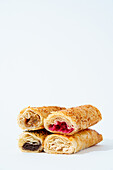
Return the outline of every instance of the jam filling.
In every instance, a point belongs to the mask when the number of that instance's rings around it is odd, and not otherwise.
[[[51,124],[49,127],[49,130],[54,131],[56,131],[66,133],[70,133],[75,129],[73,128],[69,128],[69,127],[66,122],[61,122],[57,121],[55,124]]]
[[[39,144],[36,142],[29,143],[31,142],[28,142],[24,143],[24,144],[22,148],[25,150],[35,151],[39,149],[41,145],[41,142],[39,142]]]

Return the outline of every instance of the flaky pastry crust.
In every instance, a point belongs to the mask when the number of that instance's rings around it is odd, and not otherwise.
[[[71,135],[77,132],[87,128],[99,122],[102,118],[100,111],[95,107],[91,105],[81,105],[83,106],[74,107],[59,111],[54,112],[53,111],[51,115],[47,115],[49,116],[44,120],[44,125],[47,130],[54,133],[58,133],[62,134]],[[66,122],[69,128],[73,128],[73,131],[69,133],[58,131],[54,131],[49,128],[50,126],[55,124],[57,122],[55,121],[60,122]]]
[[[18,116],[17,122],[18,120],[18,124],[22,129],[31,130],[36,130],[43,129],[44,127],[44,118],[45,118],[50,114],[51,114],[52,111],[58,111],[66,108],[63,107],[53,106],[34,107],[30,107],[30,106],[28,107],[23,109]]]
[[[84,129],[86,130],[83,130],[71,136],[69,136],[58,134],[52,134],[47,136],[44,142],[44,150],[46,153],[53,154],[72,154],[77,152],[81,150],[89,147],[95,145],[103,140],[103,139],[102,135],[98,133],[94,130],[88,129]]]
[[[51,134],[44,129],[41,130],[35,131],[24,131],[19,137],[18,141],[18,145],[21,151],[24,152],[33,152],[35,153],[43,151],[44,147],[44,143],[45,137],[49,134]],[[27,145],[27,148],[24,147],[26,143],[28,146],[28,144],[32,145],[31,144],[35,143],[35,147],[37,143],[38,146],[39,144],[39,148],[35,150],[33,147],[31,151],[31,147],[29,150]]]

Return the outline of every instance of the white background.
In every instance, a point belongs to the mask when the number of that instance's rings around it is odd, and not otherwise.
[[[92,0],[81,1],[75,0],[59,0],[55,1],[49,0],[18,0],[0,0],[0,170],[41,169],[55,170],[62,169],[68,170],[73,169],[102,169],[109,170],[113,169],[113,112],[113,0]],[[18,148],[17,143],[18,136],[22,131],[17,124],[17,116],[20,110],[27,106],[58,105],[68,107],[76,106],[84,104],[91,104],[99,108],[104,119],[92,128],[103,134],[104,140],[103,142],[96,146],[77,153],[73,155],[50,155],[42,153],[40,154],[33,154],[21,153]]]

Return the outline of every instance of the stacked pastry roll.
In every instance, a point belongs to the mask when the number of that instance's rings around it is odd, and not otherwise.
[[[94,130],[88,128],[93,125],[99,122],[102,118],[100,111],[95,107],[91,105],[83,105],[77,107],[67,108],[55,106],[37,107],[29,107],[22,110],[18,116],[18,123],[21,128],[25,130],[20,136],[19,139],[18,144],[21,151],[26,152],[38,152],[45,151],[46,153],[59,154],[70,154],[75,153],[81,150],[89,147],[95,145],[103,140],[103,136]]]
[[[43,106],[45,107],[28,107],[23,109],[18,116],[17,121],[18,121],[18,125],[24,130],[25,130],[20,136],[18,142],[19,148],[24,152],[40,152],[44,150],[44,142],[45,138],[49,135],[49,133],[44,127],[44,119],[46,119],[52,112],[53,111],[58,111],[66,109],[64,107],[52,106],[47,106],[49,107]]]

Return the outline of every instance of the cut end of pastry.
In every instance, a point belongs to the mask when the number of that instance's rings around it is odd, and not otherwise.
[[[18,145],[21,151],[26,152],[38,152],[42,151],[43,147],[42,148],[42,143],[41,139],[40,139],[37,137],[33,135],[32,134],[32,133],[27,132],[23,132],[20,136],[18,143]]]
[[[65,117],[61,114],[57,114],[56,112],[56,115],[53,111],[54,114],[49,115],[47,118],[46,120],[45,118],[44,125],[47,130],[51,132],[64,134],[71,135],[74,133],[75,129],[76,129],[74,125],[69,118]]]
[[[75,145],[73,140],[69,140],[68,137],[60,135],[54,134],[47,136],[44,142],[44,150],[46,153],[53,154],[71,154],[75,152],[74,145]]]
[[[24,112],[24,113],[19,115],[18,118],[18,122],[19,126],[23,129],[32,130],[42,129],[40,127],[42,126],[40,126],[42,123],[42,119],[39,114],[35,113],[35,111],[31,108],[27,108]]]

